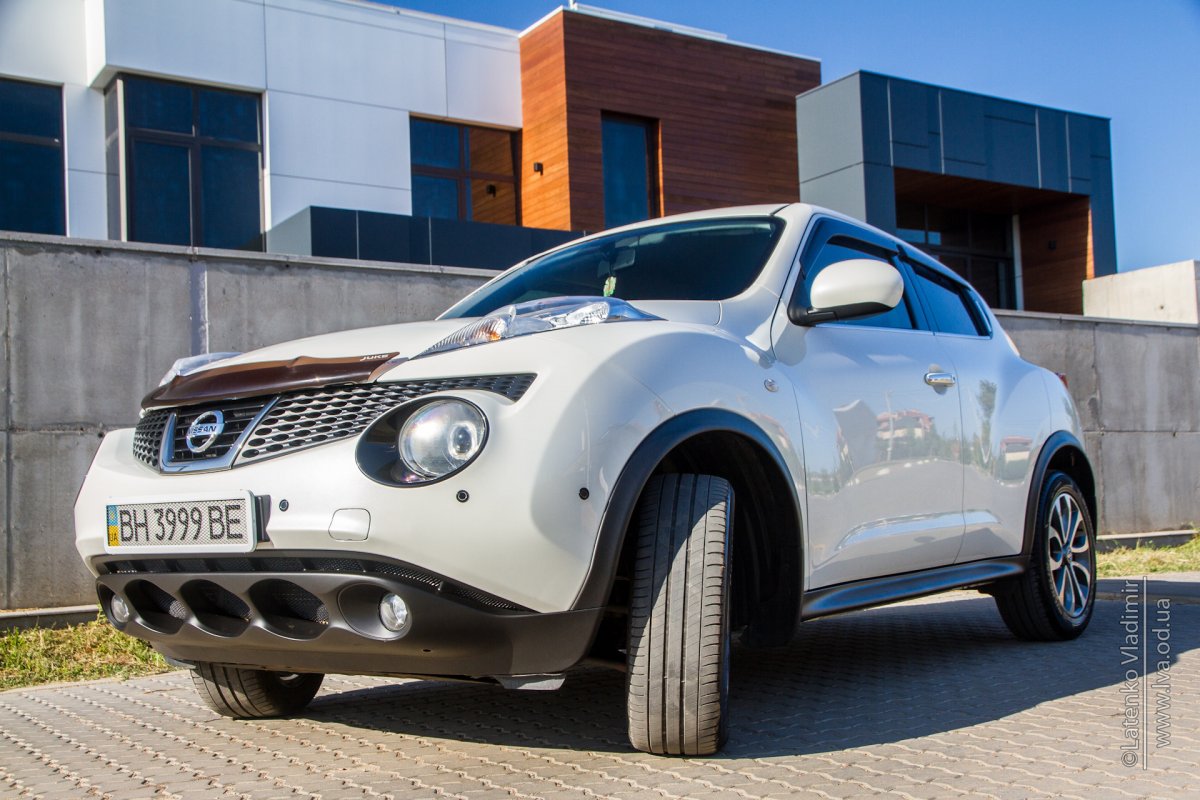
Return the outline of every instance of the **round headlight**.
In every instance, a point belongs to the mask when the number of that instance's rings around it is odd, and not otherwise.
[[[483,415],[475,406],[460,400],[447,399],[430,402],[418,409],[404,422],[397,436],[397,444],[403,465],[419,478],[430,480],[445,476],[464,466],[478,453],[486,437],[487,424]]]

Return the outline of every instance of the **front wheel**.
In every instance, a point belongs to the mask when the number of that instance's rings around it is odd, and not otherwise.
[[[1083,496],[1074,480],[1063,472],[1052,472],[1046,478],[1039,499],[1030,562],[1026,573],[998,587],[995,593],[995,599],[1003,620],[1014,635],[1022,639],[1044,641],[1072,639],[1080,635],[1089,623],[1094,608],[1096,572],[1096,547],[1094,526]]]
[[[305,708],[315,696],[323,680],[323,674],[299,674],[220,666],[203,662],[197,664],[192,673],[193,682],[201,698],[208,706],[221,715],[240,719],[279,717],[297,713]]]
[[[653,477],[642,494],[635,520],[636,550],[631,596],[628,650],[627,707],[629,737],[634,747],[650,754],[705,755],[718,751],[725,741],[729,674],[729,558],[734,497],[726,480],[706,475],[670,474]]]

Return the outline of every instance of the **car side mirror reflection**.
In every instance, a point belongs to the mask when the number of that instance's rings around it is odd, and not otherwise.
[[[814,279],[810,289],[811,307],[807,309],[793,308],[789,317],[795,324],[809,326],[828,321],[852,319],[886,312],[894,308],[902,298],[904,286],[902,277],[897,269],[887,262],[873,259],[852,259],[834,263],[824,268]]]

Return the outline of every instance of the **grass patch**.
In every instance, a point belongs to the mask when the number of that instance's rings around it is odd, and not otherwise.
[[[1183,545],[1172,547],[1158,547],[1146,546],[1135,548],[1121,548],[1107,552],[1097,553],[1097,568],[1099,577],[1137,576],[1161,572],[1200,571],[1200,536]]]
[[[62,628],[35,628],[21,631],[13,630],[0,635],[0,690],[54,682],[86,680],[104,678],[127,678],[163,672],[173,669],[146,643],[118,631],[101,616],[96,621]]]

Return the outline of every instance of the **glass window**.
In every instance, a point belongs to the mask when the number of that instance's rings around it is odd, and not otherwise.
[[[985,335],[986,330],[978,316],[978,312],[969,298],[967,289],[946,277],[919,265],[912,265],[928,310],[932,316],[937,332],[973,336]]]
[[[869,246],[844,237],[835,236],[829,239],[811,259],[806,258],[800,300],[805,308],[811,307],[810,293],[813,280],[825,267],[840,261],[865,258],[891,262],[891,254],[875,250]],[[897,306],[883,313],[827,324],[844,324],[903,329],[915,328],[906,285],[905,292]]]
[[[605,227],[610,228],[651,218],[657,211],[654,148],[654,122],[610,115],[604,115],[602,121],[602,157]]]
[[[118,129],[113,115],[123,115],[125,132],[123,146],[128,157],[127,195],[115,205],[126,213],[126,238],[136,241],[250,250],[262,250],[260,98],[256,95],[120,75],[110,92],[111,99],[118,85],[122,86],[123,108],[112,102],[107,104],[110,132]]]
[[[412,156],[413,215],[517,225],[519,221],[516,173],[516,136],[507,131],[414,118],[409,121]]]
[[[751,217],[664,224],[635,232],[610,235],[572,245],[542,257],[503,277],[480,295],[453,307],[443,318],[482,316],[506,305],[557,296],[614,296],[626,300],[721,300],[738,295],[750,286],[773,250],[783,225],[776,219]]]
[[[259,155],[256,151],[242,150],[210,146],[201,148],[202,241],[208,247],[249,250],[262,250],[260,210],[257,191],[260,172]],[[254,187],[255,191],[245,191],[246,187]]]
[[[135,141],[130,149],[130,240],[166,244],[191,245],[189,178],[189,150],[185,147],[145,141]]]
[[[254,143],[259,142],[259,129],[258,98],[254,96],[202,89],[199,93],[199,112],[200,134],[218,139]]]
[[[457,219],[459,206],[458,182],[452,179],[413,174],[413,216]]]
[[[61,90],[57,87],[0,79],[0,229],[33,233],[65,234],[65,190],[63,152]]]
[[[1004,214],[993,214],[971,210],[945,208],[917,203],[897,198],[897,235],[938,259],[978,290],[993,307],[1015,308],[1015,280],[1013,266],[1012,217]]]

